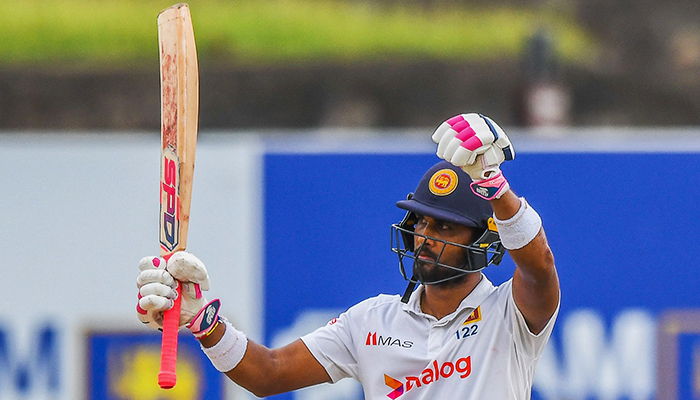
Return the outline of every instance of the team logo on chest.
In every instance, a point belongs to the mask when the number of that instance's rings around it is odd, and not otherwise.
[[[479,325],[476,323],[482,321],[482,315],[481,310],[479,306],[472,312],[462,324],[462,325],[455,333],[457,340],[464,339],[473,336],[477,334],[479,330]]]
[[[368,332],[366,343],[367,346],[392,346],[406,348],[410,348],[413,346],[413,342],[387,336],[378,335],[377,332]]]
[[[462,325],[465,325],[481,321],[482,318],[480,306],[473,311],[465,321]]]

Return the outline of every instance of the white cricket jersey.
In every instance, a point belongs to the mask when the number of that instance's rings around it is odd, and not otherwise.
[[[558,309],[540,334],[535,335],[530,332],[522,315],[515,305],[512,293],[512,278],[497,288],[482,274],[482,280],[462,302],[455,312],[439,320],[420,311],[421,285],[407,304],[401,303],[399,295],[380,295],[357,304],[325,326],[303,337],[303,341],[313,355],[324,367],[334,382],[346,377],[353,377],[362,384],[366,400],[394,399],[407,400],[463,399],[478,400],[530,399],[532,382],[538,360],[552,332]]]

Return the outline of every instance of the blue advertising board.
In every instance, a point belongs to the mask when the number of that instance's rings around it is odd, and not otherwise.
[[[212,365],[200,349],[199,342],[190,334],[180,334],[178,341],[177,385],[173,388],[168,390],[161,389],[156,382],[160,364],[160,353],[161,335],[155,332],[137,333],[127,333],[122,331],[116,332],[91,332],[87,335],[88,345],[88,368],[90,386],[86,398],[93,400],[112,400],[135,399],[170,400],[224,399],[223,376]]]
[[[696,153],[518,153],[516,160],[502,167],[513,189],[528,200],[542,217],[561,280],[562,304],[554,333],[539,367],[533,391],[533,399],[580,398],[655,398],[657,377],[667,366],[657,365],[657,331],[663,329],[661,316],[674,310],[699,308],[696,250],[700,241],[700,208],[694,204],[700,196],[700,155]],[[300,325],[300,321],[323,321],[308,316],[331,316],[364,299],[382,293],[401,294],[406,286],[399,272],[396,256],[390,250],[390,225],[401,220],[404,213],[394,205],[412,191],[426,169],[439,160],[432,154],[298,153],[271,153],[264,156],[265,322],[266,342],[277,346],[313,329],[312,324]],[[696,336],[679,338],[680,355],[676,361],[683,387],[678,398],[690,400],[700,372],[700,359]],[[507,255],[502,264],[484,271],[496,285],[512,277],[515,266]],[[362,398],[356,388],[336,394],[335,398]],[[282,398],[304,398],[304,394],[286,394]]]

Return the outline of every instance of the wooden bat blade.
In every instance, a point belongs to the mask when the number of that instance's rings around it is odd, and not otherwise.
[[[186,248],[190,208],[198,123],[199,93],[199,78],[194,33],[188,4],[181,3],[161,11],[158,17],[161,75],[161,140],[162,150],[161,179],[164,183],[164,188],[161,193],[162,217],[160,230],[161,255],[165,256]],[[177,171],[173,171],[173,164],[178,167]]]
[[[160,56],[161,96],[161,164],[159,236],[161,255],[167,260],[174,252],[186,249],[198,124],[199,92],[199,82],[197,58],[192,22],[188,4],[182,3],[168,8],[160,12],[157,18]],[[164,313],[161,353],[161,370],[158,377],[158,383],[163,388],[172,388],[176,383],[177,344],[180,312],[180,295],[172,308]]]

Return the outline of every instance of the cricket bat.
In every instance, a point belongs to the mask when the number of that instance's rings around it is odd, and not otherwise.
[[[167,260],[175,252],[185,250],[187,241],[196,144],[198,127],[199,87],[198,65],[193,27],[188,4],[181,3],[170,7],[160,12],[157,19],[160,57],[161,97],[161,152],[160,175],[160,230],[159,235],[161,256]],[[158,377],[158,382],[161,388],[168,389],[174,387],[176,383],[177,350],[181,297],[178,296],[172,309],[164,312],[161,352],[161,367]]]

